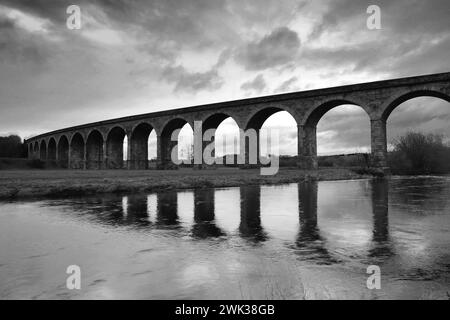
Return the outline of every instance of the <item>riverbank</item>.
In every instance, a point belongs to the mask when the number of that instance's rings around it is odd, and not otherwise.
[[[368,175],[358,174],[348,169],[338,168],[329,168],[316,171],[309,171],[294,169],[281,169],[276,176],[262,176],[258,169],[248,169],[244,170],[236,169],[199,170],[185,169],[171,171],[149,170],[142,171],[128,170],[10,170],[0,171],[0,200],[45,197],[61,197],[111,193],[128,193],[151,192],[178,189],[191,189],[207,187],[236,187],[244,185],[254,185],[265,184],[270,185],[300,182],[307,180],[339,180],[360,179],[369,177]]]

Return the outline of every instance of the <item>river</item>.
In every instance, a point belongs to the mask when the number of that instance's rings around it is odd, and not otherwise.
[[[309,182],[276,186],[249,186],[237,188],[170,191],[152,194],[116,195],[76,198],[0,202],[0,299],[448,299],[450,295],[450,176],[394,178],[387,180],[364,180]],[[81,273],[81,290],[69,290],[66,286],[68,265],[80,266]],[[380,266],[382,288],[370,290],[367,286],[367,268],[371,265]]]

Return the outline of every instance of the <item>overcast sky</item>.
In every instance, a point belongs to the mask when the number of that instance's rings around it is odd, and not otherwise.
[[[296,0],[157,0],[153,1],[109,0],[98,1],[0,0],[0,134],[16,133],[25,137],[64,127],[112,118],[205,103],[393,78],[450,71],[450,2],[446,0],[383,0],[379,1],[349,0]],[[343,106],[330,111],[320,122],[318,129],[318,148],[320,154],[366,150],[370,144],[369,120],[359,107]],[[396,110],[388,121],[390,139],[410,129],[441,133],[450,136],[450,107],[447,102],[432,98],[420,98],[406,103]],[[277,114],[266,124],[275,127],[284,127],[280,147],[282,153],[296,153],[295,122],[285,114]],[[82,27],[79,31],[66,28],[66,8],[71,4],[80,5]],[[367,30],[367,6],[375,4],[381,8],[382,30]],[[220,128],[223,134],[232,130],[233,123],[228,121]]]

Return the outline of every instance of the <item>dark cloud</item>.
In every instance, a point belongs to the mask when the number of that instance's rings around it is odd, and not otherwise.
[[[66,12],[66,8],[70,5],[74,4],[73,1],[65,0],[1,0],[0,4],[12,8],[17,9],[26,13],[30,14],[58,23],[65,23],[67,16]],[[76,3],[81,4],[86,3],[86,0],[81,0]]]
[[[259,74],[252,80],[246,82],[242,84],[240,88],[248,93],[260,93],[265,89],[267,85],[265,80],[262,74]]]
[[[219,75],[217,70],[213,69],[209,71],[201,73],[202,72],[188,72],[184,67],[180,66],[174,67],[166,67],[163,71],[162,78],[167,81],[175,84],[174,91],[196,93],[201,90],[214,91],[219,89],[223,85],[224,81]]]
[[[42,39],[39,35],[32,35],[17,26],[14,20],[0,16],[0,62],[7,63],[27,63],[31,61],[36,63],[38,67],[45,63],[48,59],[49,52]]]
[[[390,73],[394,77],[406,76],[436,72],[444,67],[448,70],[448,63],[444,53],[450,46],[450,25],[447,20],[450,13],[450,6],[447,0],[415,1],[401,0],[397,1],[381,0],[376,3],[381,9],[381,19],[382,29],[374,31],[367,29],[366,22],[369,15],[366,12],[367,7],[375,3],[368,0],[344,0],[331,2],[321,21],[310,35],[308,44],[321,39],[327,39],[326,46],[312,46],[305,45],[299,63],[320,67],[346,67],[349,72],[375,72]]]
[[[300,40],[296,32],[286,27],[281,27],[276,29],[258,41],[249,43],[240,49],[236,56],[236,61],[244,66],[248,70],[262,70],[278,66],[284,65],[294,60],[297,55],[300,48]]]

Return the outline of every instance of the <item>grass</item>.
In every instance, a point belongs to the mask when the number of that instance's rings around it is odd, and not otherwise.
[[[254,185],[265,184],[270,185],[300,182],[306,180],[340,180],[364,178],[368,176],[346,169],[327,168],[316,171],[308,171],[296,169],[281,169],[276,176],[261,176],[259,169],[229,169],[201,170],[183,169],[170,171],[156,170],[4,170],[0,171],[0,200],[36,197],[62,197],[88,195],[104,193],[130,193],[149,192],[173,189],[190,189],[210,187],[235,187],[245,185]]]

